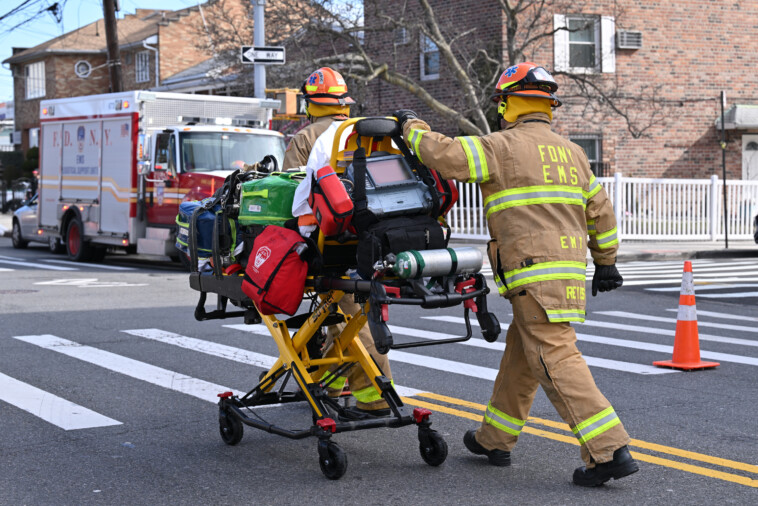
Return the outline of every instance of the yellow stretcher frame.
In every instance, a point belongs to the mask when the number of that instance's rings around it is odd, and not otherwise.
[[[339,278],[325,278],[311,275],[306,282],[306,294],[318,301],[306,315],[299,315],[289,320],[298,322],[300,326],[291,337],[287,321],[272,315],[260,315],[262,323],[266,325],[279,351],[279,357],[270,369],[261,375],[259,385],[239,399],[230,392],[219,394],[219,413],[220,431],[223,441],[231,445],[238,444],[242,437],[243,424],[295,439],[311,436],[319,437],[319,461],[322,472],[330,479],[338,479],[346,471],[346,459],[343,452],[330,438],[333,433],[379,427],[399,427],[414,424],[418,426],[421,456],[428,465],[437,466],[443,463],[447,455],[447,445],[442,437],[430,427],[430,410],[417,407],[410,411],[358,338],[358,331],[366,325],[370,306],[367,291],[363,291],[359,308],[354,314],[344,314],[336,304],[349,292],[332,286],[342,284],[357,291],[359,284],[344,276]],[[334,372],[335,367],[344,374],[349,367],[360,367],[390,407],[391,415],[334,421],[327,409],[339,408],[339,403],[328,396],[321,378],[329,371]],[[282,395],[273,391],[278,382],[283,376],[285,384],[291,376],[296,382],[300,391],[285,399],[306,401],[311,408],[314,425],[306,430],[294,431],[274,426],[249,415],[246,408],[275,403],[282,400]],[[340,149],[343,134],[363,118],[352,118],[343,122],[337,129],[331,157],[331,165],[339,175],[345,172],[358,145],[358,134],[348,137],[345,148]],[[328,317],[347,323],[327,351],[320,357],[311,357],[307,345],[326,323]],[[392,154],[401,154],[388,136],[380,139],[361,137],[361,144],[369,155],[374,151],[383,151]],[[328,247],[348,247],[356,245],[358,240],[341,243],[328,239],[320,231],[317,244],[322,255]]]

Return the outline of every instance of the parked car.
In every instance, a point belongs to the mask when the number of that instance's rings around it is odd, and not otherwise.
[[[19,249],[26,248],[29,242],[41,242],[47,244],[49,250],[53,253],[62,253],[65,249],[59,238],[55,237],[45,238],[40,237],[37,232],[38,228],[37,211],[38,196],[35,195],[22,203],[21,207],[15,210],[13,214],[12,229],[12,241],[13,247]]]
[[[754,240],[758,245],[758,216],[757,214],[754,218]]]

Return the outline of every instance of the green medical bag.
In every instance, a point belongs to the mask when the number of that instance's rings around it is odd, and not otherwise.
[[[240,208],[238,220],[240,225],[281,225],[286,221],[293,218],[292,213],[292,206],[295,190],[305,174],[301,173],[273,173],[263,178],[247,181],[242,184],[240,192]]]

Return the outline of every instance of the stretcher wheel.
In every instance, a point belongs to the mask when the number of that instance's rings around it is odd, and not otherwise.
[[[235,445],[239,443],[243,436],[243,423],[227,410],[222,408],[219,412],[219,429],[222,440],[228,445]]]
[[[345,474],[347,467],[347,457],[343,450],[335,443],[330,441],[319,441],[319,463],[323,474],[328,478],[332,480],[337,480]]]
[[[435,430],[428,430],[423,432],[419,430],[419,439],[420,443],[419,448],[422,459],[430,466],[439,466],[445,461],[448,453],[448,447],[446,441]]]

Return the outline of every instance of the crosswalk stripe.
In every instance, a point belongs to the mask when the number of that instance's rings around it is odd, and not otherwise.
[[[721,298],[749,297],[758,297],[758,291],[754,291],[752,292],[740,292],[722,293],[716,294],[712,293],[706,294],[700,294],[699,297],[714,299]]]
[[[675,265],[660,265],[654,264],[636,267],[631,267],[623,263],[617,265],[619,269],[622,273],[626,272],[639,273],[659,272],[663,271],[678,272],[683,272],[683,261]],[[693,273],[700,270],[707,271],[729,270],[742,269],[746,267],[753,267],[753,270],[756,270],[756,264],[753,260],[752,262],[729,262],[714,264],[693,264]]]
[[[758,284],[747,283],[743,284],[701,284],[695,283],[697,286],[696,293],[699,295],[702,290],[707,290],[733,289],[738,288],[753,288],[758,287]],[[648,291],[665,292],[679,292],[682,287],[666,287],[662,288],[649,288]],[[676,308],[670,311],[677,311]]]
[[[624,279],[624,286],[629,286],[652,285],[660,284],[681,283],[681,276],[676,278],[654,279],[644,279],[628,281],[626,277]],[[758,282],[758,277],[718,277],[721,275],[706,276],[700,275],[695,281],[695,285],[700,285],[705,277],[707,279],[716,278],[712,280],[722,283],[729,282]],[[588,276],[588,282],[590,279]]]
[[[675,337],[675,325],[672,324],[672,330],[643,326],[639,326],[610,322],[603,322],[591,320],[586,320],[582,325],[611,329],[621,330],[639,333]],[[758,346],[758,342],[752,340],[719,336],[709,334],[699,333],[699,340],[729,344],[733,344],[754,347]]]
[[[650,365],[631,363],[582,355],[589,366],[647,375],[667,374],[674,371],[670,369],[662,369]],[[437,340],[451,338],[456,336],[446,334],[390,325],[389,328],[392,334],[396,334],[419,338],[433,339]],[[473,338],[468,341],[461,342],[460,344],[494,350],[501,352],[505,351],[505,344],[496,342],[492,343],[477,338]],[[456,317],[424,317],[429,319],[453,321]],[[502,328],[507,331],[508,324],[501,324]],[[478,326],[478,323],[471,322],[473,326]],[[456,320],[455,323],[462,323],[462,317],[460,322]]]
[[[14,271],[14,269],[2,268],[0,266],[0,272],[10,272]]]
[[[120,425],[122,423],[55,395],[1,373],[0,374],[0,400],[5,402],[42,419],[65,430],[72,430]]]
[[[614,338],[590,335],[577,332],[577,339],[583,341],[599,344],[604,344],[626,348],[665,353],[670,355],[674,351],[672,346]],[[749,357],[738,355],[707,351],[701,350],[701,358],[741,364],[758,366],[758,358]],[[650,331],[660,331],[658,333],[662,334],[669,331],[645,327],[636,327],[616,324],[616,325],[611,324],[613,328],[618,328],[623,330]],[[445,321],[455,323],[463,324],[465,320],[461,317],[443,316],[423,318],[433,318],[438,321]],[[722,338],[719,336],[709,336],[714,341],[719,340],[725,342],[731,342],[731,338]],[[607,326],[606,322],[596,322],[598,326]],[[478,326],[478,322],[471,321],[471,326]],[[740,340],[749,343],[757,344],[752,341]],[[667,335],[673,335],[672,331]],[[702,333],[699,338],[703,339]]]
[[[614,317],[652,321],[675,324],[677,320],[673,318],[659,317],[650,315],[640,314],[622,311],[599,311],[594,314],[599,314]],[[751,327],[718,323],[699,321],[698,324],[699,327],[709,327],[732,330],[743,332],[747,332],[758,333],[758,327]],[[758,342],[754,342],[753,346],[758,346]]]
[[[739,315],[709,311],[702,310],[698,309],[697,313],[700,315],[709,317],[727,319],[743,321],[749,321],[758,322],[758,317],[753,317],[749,316]],[[667,309],[667,311],[673,312],[677,312],[679,309]]]
[[[209,402],[218,402],[217,394],[226,391],[234,391],[236,396],[244,393],[230,388],[188,376],[139,361],[52,335],[42,335],[13,336],[13,338],[21,341],[102,367],[109,370],[177,392],[184,393]]]
[[[52,259],[43,259],[44,262],[62,264],[67,265],[71,265],[81,267],[88,267],[108,270],[127,271],[133,271],[137,269],[130,267],[117,266],[101,264],[89,263],[75,262],[66,260]]]
[[[60,271],[72,271],[79,270],[74,268],[42,264],[38,263],[33,263],[21,261],[16,261],[0,259],[0,263],[4,264],[11,265],[26,267],[33,269],[53,270]]]

